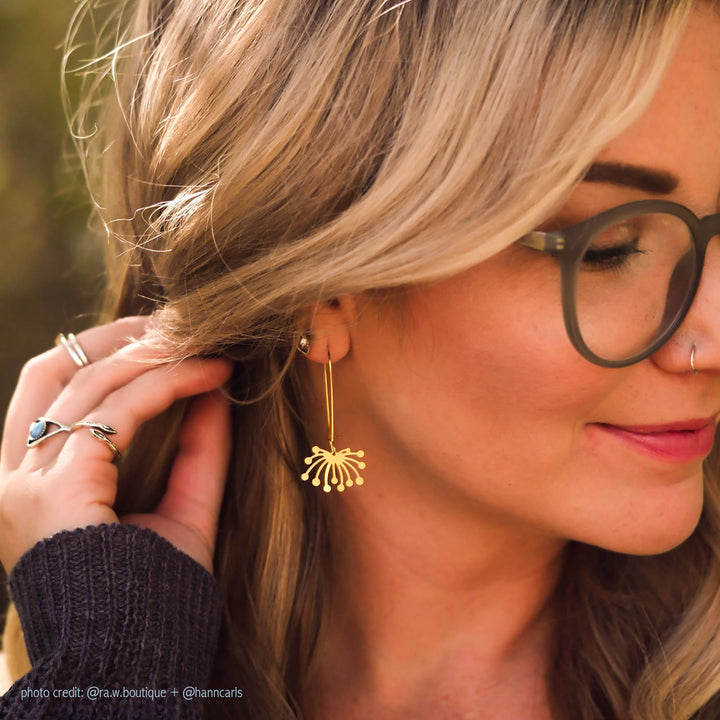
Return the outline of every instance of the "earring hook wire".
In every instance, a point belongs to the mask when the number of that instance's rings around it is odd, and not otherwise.
[[[323,366],[324,372],[324,379],[326,406],[326,411],[328,427],[328,438],[332,452],[335,453],[334,440],[334,391],[332,369],[332,363],[329,350],[328,351],[328,360],[327,364]]]

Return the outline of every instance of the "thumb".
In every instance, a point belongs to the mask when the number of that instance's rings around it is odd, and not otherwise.
[[[216,390],[193,398],[180,431],[178,451],[170,475],[166,492],[156,509],[155,514],[165,517],[200,534],[213,556],[219,515],[223,497],[231,450],[231,422],[230,403],[221,390]]]

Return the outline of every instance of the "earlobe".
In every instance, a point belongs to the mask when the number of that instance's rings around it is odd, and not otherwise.
[[[333,362],[339,362],[347,355],[351,347],[350,328],[356,317],[356,302],[350,295],[342,297],[318,304],[310,307],[305,315],[306,321],[304,325],[303,338],[307,338],[307,343],[300,342],[305,346],[305,350],[298,348],[308,359],[321,364],[327,363],[329,356]]]

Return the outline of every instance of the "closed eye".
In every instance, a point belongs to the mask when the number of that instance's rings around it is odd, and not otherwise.
[[[647,254],[648,250],[644,250],[639,247],[639,239],[635,238],[631,242],[605,247],[589,247],[582,258],[583,268],[592,271],[620,270],[623,266],[627,264],[632,256]]]

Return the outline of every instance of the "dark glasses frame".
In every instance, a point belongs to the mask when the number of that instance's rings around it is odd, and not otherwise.
[[[563,316],[567,333],[572,344],[584,358],[597,365],[609,368],[620,368],[639,362],[651,355],[670,339],[687,315],[698,289],[704,264],[707,246],[712,238],[720,233],[720,213],[699,218],[686,206],[671,201],[657,200],[640,200],[615,207],[566,228],[549,232],[532,231],[515,241],[520,245],[551,254],[560,260]],[[663,213],[677,217],[688,226],[694,247],[693,267],[688,269],[691,276],[688,292],[672,321],[643,352],[618,360],[608,360],[597,355],[589,348],[582,337],[577,316],[576,297],[578,275],[583,256],[597,235],[615,224],[642,215],[652,213]]]

